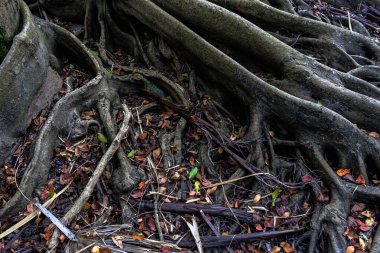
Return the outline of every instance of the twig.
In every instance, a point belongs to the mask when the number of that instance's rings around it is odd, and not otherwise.
[[[256,173],[252,174],[238,178],[233,179],[224,181],[222,181],[218,183],[211,184],[203,187],[201,189],[213,188],[213,187],[227,184],[231,184],[231,183],[245,179],[251,177],[261,175],[269,175],[269,173]]]
[[[290,235],[304,231],[301,229],[297,229],[295,230],[288,230],[278,231],[264,232],[249,234],[240,234],[224,236],[219,237],[215,236],[201,236],[200,238],[202,242],[203,247],[206,248],[223,247],[244,242],[249,242],[257,240],[267,239],[274,238],[282,236]],[[180,243],[176,244],[180,247],[189,248],[196,246],[195,245],[194,241],[184,239]]]
[[[181,213],[194,214],[198,214],[201,209],[205,214],[209,214],[211,215],[227,217],[231,218],[235,216],[238,220],[249,224],[253,224],[252,214],[248,213],[246,210],[238,209],[228,208],[218,205],[206,205],[190,203],[189,204],[181,203],[161,203],[160,206],[160,211],[167,212]],[[128,203],[139,205],[140,208],[150,210],[154,209],[153,203],[149,201],[138,201],[130,199]]]

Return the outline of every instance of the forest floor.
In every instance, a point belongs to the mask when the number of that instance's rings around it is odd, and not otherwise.
[[[306,252],[308,247],[307,235],[310,230],[314,208],[311,195],[299,190],[285,190],[277,188],[270,192],[256,192],[251,190],[249,176],[235,176],[233,181],[228,181],[241,165],[225,149],[224,145],[215,141],[209,133],[195,124],[188,124],[182,138],[181,161],[177,164],[178,146],[170,145],[170,157],[164,157],[160,139],[167,133],[175,131],[183,114],[167,97],[165,106],[154,95],[167,96],[155,84],[146,81],[145,92],[130,93],[121,99],[128,105],[133,115],[128,136],[121,144],[134,167],[147,175],[129,195],[115,197],[109,180],[113,169],[112,164],[108,165],[90,198],[75,221],[69,227],[83,241],[83,245],[76,245],[61,234],[58,252],[86,249],[94,253],[115,251],[142,252],[182,252],[198,250],[193,239],[198,230],[204,248],[212,248],[229,252]],[[87,137],[74,142],[69,141],[67,136],[60,136],[60,144],[56,146],[47,184],[37,191],[40,199],[46,200],[63,190],[62,194],[48,209],[57,217],[61,217],[82,191],[110,142],[97,125],[89,127]],[[189,80],[190,70],[185,61],[179,60],[181,66],[174,71],[170,68],[160,70],[164,76],[179,84],[191,94],[192,111],[187,112],[194,121],[201,119],[225,128],[228,133],[228,139],[239,147],[241,157],[246,157],[248,144],[239,141],[245,132],[245,126],[226,110],[222,116],[218,102],[208,95],[191,87]],[[21,143],[14,148],[14,152],[0,169],[0,207],[18,190],[16,180],[20,180],[29,161],[34,141],[55,103],[69,91],[64,86],[55,97],[53,103],[34,119]],[[0,252],[45,252],[55,225],[40,213],[37,217],[0,240]],[[366,205],[362,203],[352,203],[345,236],[356,252],[368,252],[380,218],[380,207]],[[87,83],[92,77],[89,71],[80,67],[71,59],[63,59],[64,67],[60,74],[62,81],[75,89]],[[350,10],[351,18],[356,19],[369,28],[373,37],[380,37],[380,10],[376,15],[364,6],[357,10]],[[315,3],[315,15],[333,20],[335,15],[347,15],[348,10]],[[36,207],[31,202],[23,212],[2,223],[0,233],[5,231],[35,211]],[[302,183],[317,182],[322,190],[321,203],[329,202],[329,191],[315,174],[311,172],[302,178]],[[116,49],[108,56],[121,65],[131,64],[131,58],[121,49]],[[363,178],[353,176],[349,168],[338,168],[337,172],[343,179],[354,182],[359,185],[363,184]],[[96,107],[83,110],[80,115],[83,120],[100,120]],[[118,203],[120,199],[126,202],[134,212],[133,216],[125,217]],[[281,136],[281,132],[269,131],[258,141],[267,142]],[[52,21],[70,30],[74,24],[53,17],[47,17]],[[206,167],[215,168],[216,177],[207,178]],[[121,70],[110,66],[109,73],[120,76]],[[283,183],[294,183],[292,178],[282,178]],[[120,111],[117,117],[118,123],[123,122],[123,115]],[[164,170],[164,161],[171,165],[168,170]],[[379,138],[379,133],[371,132],[372,137]],[[166,242],[158,240],[161,232]],[[196,231],[192,233],[189,228],[196,225]],[[299,161],[308,166],[308,160]],[[223,194],[227,188],[232,194]],[[98,55],[97,51],[93,48],[93,54]],[[269,154],[265,153],[267,159],[269,164]],[[300,158],[286,157],[290,160]],[[336,25],[345,26],[337,21]]]

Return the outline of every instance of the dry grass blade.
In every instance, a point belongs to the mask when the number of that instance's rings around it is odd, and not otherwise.
[[[182,217],[182,218],[186,223],[188,226],[195,241],[197,248],[199,252],[200,253],[204,253],[202,244],[199,233],[198,226],[195,219],[195,216],[192,216],[192,224],[187,221],[186,220],[186,219]]]
[[[34,211],[26,217],[8,229],[2,233],[0,235],[0,239],[4,238],[5,237],[23,226],[37,216],[38,210],[36,210]],[[56,199],[63,193],[67,190],[71,183],[69,183],[58,193],[48,200],[42,205],[44,208],[49,207],[53,202]]]

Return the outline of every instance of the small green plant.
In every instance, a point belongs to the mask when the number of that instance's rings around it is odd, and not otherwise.
[[[5,31],[1,26],[0,29],[0,64],[6,55],[8,51],[8,42],[5,36],[6,35]]]

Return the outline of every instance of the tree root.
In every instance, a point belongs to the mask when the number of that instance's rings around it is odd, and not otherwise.
[[[120,146],[122,140],[125,136],[128,131],[129,127],[129,122],[131,117],[131,113],[125,104],[123,107],[124,113],[124,117],[122,125],[119,131],[113,140],[110,146],[102,157],[87,184],[81,194],[76,200],[68,212],[61,218],[61,222],[65,225],[69,224],[80,212],[86,202],[90,197],[96,185],[106,166]],[[58,238],[59,234],[58,230],[55,230],[49,243],[49,248],[54,249],[58,243]]]
[[[302,18],[289,1],[209,0],[142,0],[112,1],[111,5],[103,1],[87,1],[86,14],[86,41],[100,36],[98,46],[100,58],[106,65],[120,69],[122,75],[111,75],[102,79],[101,68],[78,41],[53,29],[63,40],[64,45],[75,48],[86,60],[97,77],[84,87],[71,92],[57,104],[38,138],[34,156],[20,185],[23,191],[30,193],[48,170],[52,152],[57,137],[70,124],[58,114],[64,111],[73,116],[86,106],[97,106],[107,137],[115,140],[117,129],[113,110],[120,106],[120,97],[131,89],[140,90],[147,81],[152,82],[173,98],[174,103],[147,90],[143,92],[163,105],[173,109],[182,117],[173,132],[161,134],[160,140],[165,171],[183,161],[182,138],[187,123],[192,123],[203,132],[208,141],[222,147],[224,154],[240,166],[231,177],[241,177],[245,172],[261,174],[252,181],[254,192],[264,189],[269,193],[274,188],[310,190],[311,194],[301,194],[293,199],[295,203],[311,197],[314,201],[314,212],[310,236],[309,253],[319,250],[318,239],[327,240],[326,249],[330,252],[343,252],[348,243],[343,235],[351,201],[371,202],[380,201],[380,189],[370,184],[380,173],[380,142],[366,133],[372,131],[380,131],[380,78],[376,64],[380,57],[380,45],[369,37],[318,21],[327,17],[318,18],[304,1],[297,1],[298,9],[303,8],[306,15],[315,19]],[[124,66],[116,61],[109,52],[116,40],[122,40],[130,55],[142,57],[146,65],[161,69],[165,60],[170,61],[180,81],[178,58],[165,43],[183,50],[192,61],[199,80],[198,87],[208,91],[215,89],[216,99],[220,101],[233,97],[239,97],[238,117],[220,105],[212,108],[230,118],[234,117],[247,123],[245,136],[238,144],[222,133],[222,124],[207,121],[189,112],[190,104],[182,87],[157,71]],[[155,194],[154,203],[140,202],[139,206],[155,210],[156,228],[160,227],[158,210],[185,213],[198,213],[201,209],[206,213],[234,218],[253,225],[252,215],[244,211],[221,207],[190,204],[158,204],[158,198]],[[133,168],[124,151],[120,148],[117,152],[118,168],[114,170],[112,181],[116,192],[128,192],[143,178]],[[232,237],[200,237],[206,247],[230,246],[231,241],[235,243],[299,232],[293,230],[257,235],[236,235]],[[156,32],[161,38],[139,40],[134,19]],[[350,168],[354,177],[363,177],[365,186],[346,181],[335,173],[337,168]],[[208,176],[216,178],[217,174],[211,171],[212,162],[208,154],[208,146],[204,145],[200,148],[202,164],[208,167]],[[0,212],[0,220],[10,215],[21,197],[16,195]],[[189,85],[191,98],[196,97],[195,78],[191,73]],[[380,232],[376,232],[373,244],[373,253],[380,247]],[[124,201],[122,214],[126,217],[132,212]],[[363,35],[367,33],[358,21],[353,23]],[[216,203],[222,203],[223,192],[216,192]],[[322,191],[318,176],[329,189],[328,193]],[[184,240],[181,245],[188,247],[194,246],[193,242]],[[118,26],[122,22],[131,26],[122,29]],[[187,187],[182,179],[181,190],[188,191]],[[119,14],[120,20],[113,17],[114,13]],[[285,158],[281,153],[286,148]]]

